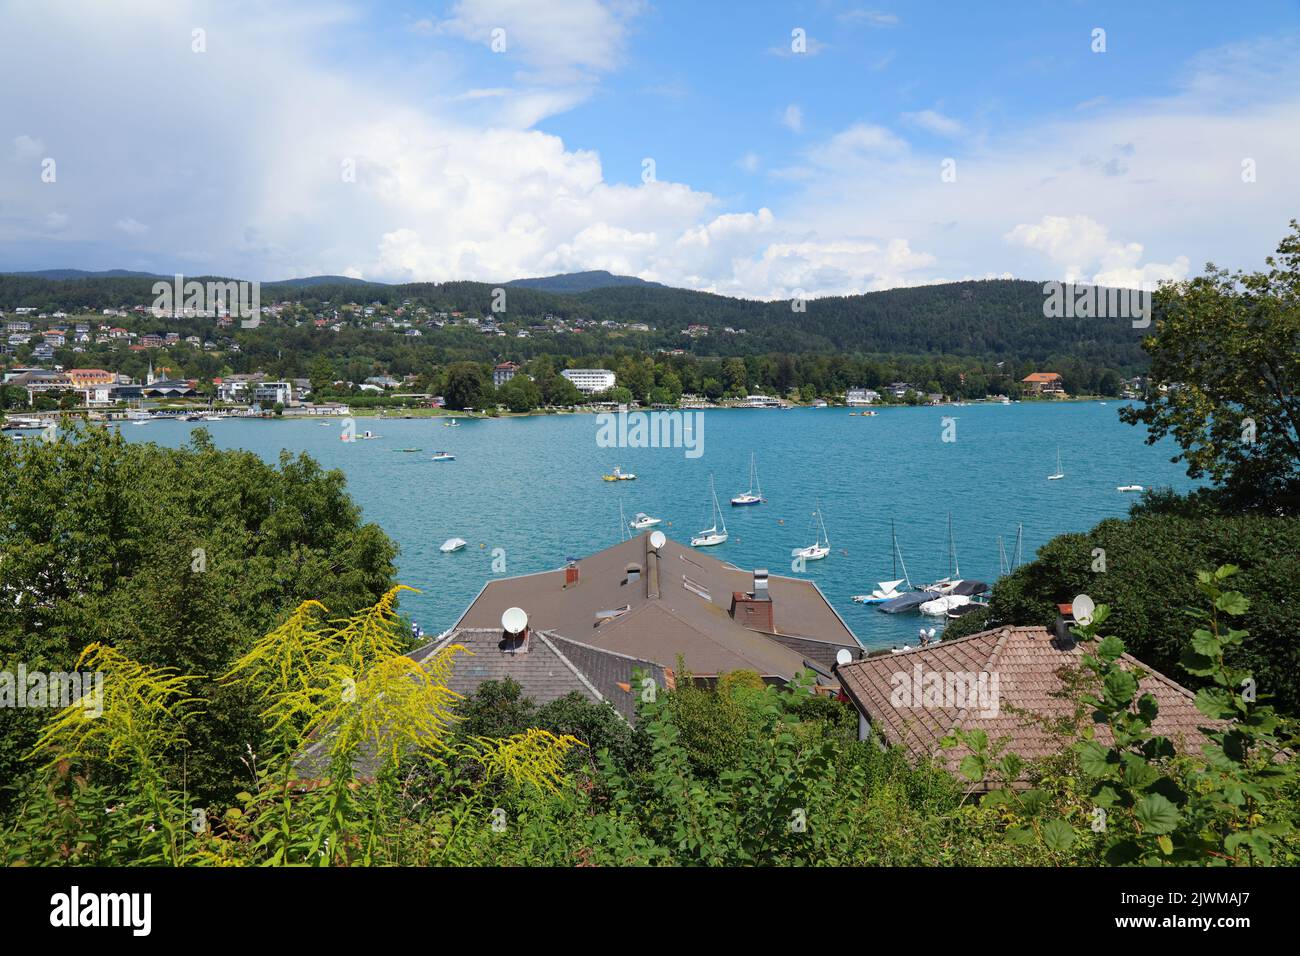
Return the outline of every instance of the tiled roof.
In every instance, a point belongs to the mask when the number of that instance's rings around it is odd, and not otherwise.
[[[1076,706],[1065,691],[1065,679],[1075,669],[1083,670],[1081,660],[1086,647],[1071,640],[1060,642],[1045,627],[1004,627],[904,653],[882,655],[840,666],[836,672],[845,691],[887,743],[904,747],[919,759],[935,758],[954,773],[967,751],[963,746],[944,751],[939,742],[955,728],[986,731],[991,744],[1010,737],[1006,750],[1029,760],[1059,753],[1068,740],[1048,725],[1073,717]],[[1215,724],[1195,709],[1192,692],[1126,654],[1120,658],[1121,667],[1144,670],[1139,693],[1151,692],[1160,709],[1152,731],[1169,738],[1178,751],[1196,752],[1206,739],[1200,728]],[[950,706],[961,702],[960,697],[940,700],[908,699],[905,691],[924,685],[925,675],[937,674],[951,680],[950,675],[988,675],[986,687],[997,689],[997,706],[983,707],[992,702],[990,694],[982,700],[968,699],[966,707]],[[1109,727],[1095,724],[1098,742],[1110,743]],[[1094,718],[1086,708],[1081,719],[1085,724]]]
[[[651,662],[601,649],[536,630],[530,631],[526,651],[522,651],[498,628],[460,628],[447,633],[407,655],[421,663],[452,645],[460,645],[470,652],[457,655],[447,687],[462,697],[472,696],[485,681],[512,678],[520,685],[524,696],[541,706],[575,692],[595,703],[608,702],[628,723],[636,723],[636,703],[642,690],[634,678],[637,673],[654,680],[660,691],[673,687],[673,672]],[[330,738],[328,732],[304,750],[295,763],[298,773],[305,777],[319,777],[327,772],[327,748]],[[354,772],[360,776],[373,775],[379,768],[373,752],[365,751],[354,762]]]
[[[449,685],[450,689],[464,696],[472,695],[484,681],[512,678],[522,687],[525,696],[541,706],[575,691],[593,702],[608,701],[630,723],[635,721],[636,713],[633,674],[638,670],[655,680],[660,689],[670,686],[671,674],[667,669],[653,662],[574,641],[540,630],[531,630],[526,653],[516,650],[499,628],[464,628],[453,630],[437,641],[410,653],[414,660],[421,661],[451,645],[462,644],[470,653],[457,657]]]

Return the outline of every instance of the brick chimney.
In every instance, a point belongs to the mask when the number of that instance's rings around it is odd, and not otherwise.
[[[565,570],[565,577],[564,588],[566,589],[579,583],[579,564],[575,561],[567,564]]]
[[[739,591],[733,592],[730,614],[735,621],[750,629],[770,633],[775,633],[773,605],[768,588],[768,571],[764,569],[755,569],[753,580],[753,591],[748,593]]]

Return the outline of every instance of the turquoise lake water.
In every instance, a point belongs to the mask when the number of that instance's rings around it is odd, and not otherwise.
[[[1115,491],[1118,485],[1192,487],[1181,466],[1169,462],[1174,445],[1145,446],[1145,430],[1120,423],[1115,403],[1034,403],[933,408],[882,408],[875,417],[850,416],[845,408],[703,411],[702,456],[688,459],[683,448],[598,448],[595,415],[541,416],[465,422],[454,430],[433,419],[357,419],[357,430],[377,433],[377,440],[341,443],[339,421],[232,420],[204,423],[219,446],[244,448],[274,462],[282,448],[309,453],[326,467],[344,471],[352,498],[401,546],[399,580],[423,592],[403,595],[401,608],[432,635],[453,623],[493,573],[493,550],[504,549],[505,574],[555,569],[569,556],[583,556],[620,540],[619,502],[628,520],[640,510],[665,519],[660,529],[681,543],[710,523],[709,474],[714,474],[730,540],[706,552],[742,567],[791,574],[790,550],[814,542],[811,516],[820,501],[832,550],[825,560],[807,563],[806,576],[814,579],[864,645],[871,648],[912,641],[922,621],[941,628],[943,619],[885,614],[849,599],[892,577],[891,517],[912,582],[920,583],[947,575],[949,511],[962,577],[994,582],[999,572],[998,535],[1010,556],[1022,523],[1025,561],[1057,533],[1086,530],[1107,517],[1123,517],[1136,496]],[[127,439],[175,446],[186,441],[195,423],[153,422],[121,429]],[[755,452],[766,505],[732,508],[726,500],[747,488],[750,451]],[[600,477],[618,465],[639,475],[637,481],[603,482]],[[438,546],[453,535],[470,542],[462,552],[441,555]],[[442,448],[458,456],[454,463],[434,463],[429,457]],[[944,417],[955,417],[956,441],[944,441]],[[1051,482],[1059,444],[1066,479]]]

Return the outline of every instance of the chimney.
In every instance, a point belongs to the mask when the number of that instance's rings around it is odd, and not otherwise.
[[[753,592],[749,593],[738,591],[734,592],[730,610],[731,617],[738,623],[750,629],[767,633],[775,633],[773,605],[768,588],[768,571],[764,569],[756,569],[753,573]]]
[[[768,584],[769,573],[767,569],[755,569],[753,573],[753,595],[754,600],[763,601],[771,601]]]
[[[653,533],[647,537],[646,558],[646,598],[652,600],[660,599],[660,576],[659,553],[655,543],[656,539]]]
[[[577,584],[579,580],[579,567],[577,561],[571,561],[566,565],[565,572],[565,579],[564,588],[566,589]]]
[[[1059,649],[1067,650],[1073,647],[1076,642],[1071,632],[1071,627],[1076,623],[1073,613],[1073,606],[1069,603],[1058,604],[1058,616],[1053,629],[1054,643]]]

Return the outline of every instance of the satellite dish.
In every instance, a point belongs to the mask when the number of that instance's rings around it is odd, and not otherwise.
[[[1075,621],[1081,625],[1086,626],[1090,624],[1095,610],[1095,603],[1087,594],[1079,594],[1072,601],[1072,611]]]
[[[846,648],[842,648],[837,652],[836,657],[837,665],[844,665],[850,663],[853,658],[852,652]]]
[[[513,635],[518,635],[526,629],[528,622],[528,617],[525,611],[518,607],[510,607],[502,614],[501,623],[504,630]]]
[[[666,537],[661,531],[655,530],[650,537],[650,545],[657,551],[661,549],[666,542]]]

